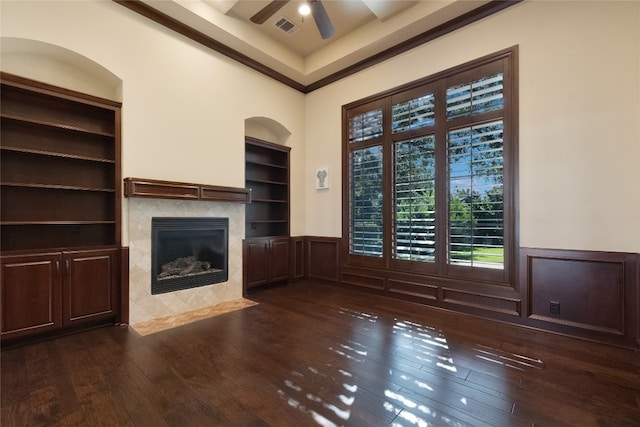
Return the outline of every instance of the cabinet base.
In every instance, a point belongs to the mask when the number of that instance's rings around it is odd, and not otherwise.
[[[45,332],[32,335],[9,338],[2,338],[0,348],[2,351],[26,345],[75,334],[99,328],[113,326],[128,326],[116,323],[115,317],[113,318],[84,324],[80,326],[70,327],[53,331]]]

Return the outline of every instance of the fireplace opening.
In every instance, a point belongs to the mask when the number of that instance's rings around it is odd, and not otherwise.
[[[152,295],[199,287],[228,281],[228,218],[197,218],[179,217],[175,218],[157,217],[152,219],[152,251],[151,291]]]

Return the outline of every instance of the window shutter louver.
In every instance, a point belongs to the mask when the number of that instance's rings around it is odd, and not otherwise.
[[[435,255],[435,138],[432,134],[422,138],[398,142],[395,145],[395,201],[394,257],[398,259],[433,262]]]
[[[503,121],[499,121],[453,130],[448,133],[449,179],[449,262],[456,264],[496,268],[503,268],[504,209],[503,196]]]
[[[458,85],[448,88],[446,92],[447,106],[447,120],[465,116],[474,115],[502,109],[504,105],[503,90],[503,75],[501,73],[464,84]]]
[[[435,125],[435,102],[433,93],[421,97],[396,104],[392,106],[392,133],[395,133]]]
[[[383,116],[382,109],[376,109],[360,114],[356,115],[350,118],[349,123],[349,140],[351,143],[364,141],[383,135]]]
[[[350,204],[350,252],[353,254],[376,257],[382,257],[383,227],[383,219],[382,215],[383,203],[382,170],[382,146],[376,146],[352,151],[350,157],[350,187],[351,191]]]

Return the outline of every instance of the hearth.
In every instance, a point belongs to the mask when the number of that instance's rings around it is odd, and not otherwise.
[[[152,240],[151,252],[152,260],[151,283],[151,294],[158,294],[204,286],[228,281],[228,218],[153,217],[152,222]]]

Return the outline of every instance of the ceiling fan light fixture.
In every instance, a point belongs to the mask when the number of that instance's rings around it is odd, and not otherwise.
[[[305,2],[299,6],[298,11],[303,17],[306,16],[308,16],[311,12],[310,5],[309,7],[308,3]]]
[[[310,13],[318,29],[323,40],[325,40],[333,36],[335,32],[333,25],[321,1],[322,0],[308,0],[305,4],[310,9]],[[250,21],[260,25],[264,23],[286,4],[291,0],[273,0],[250,18]]]

